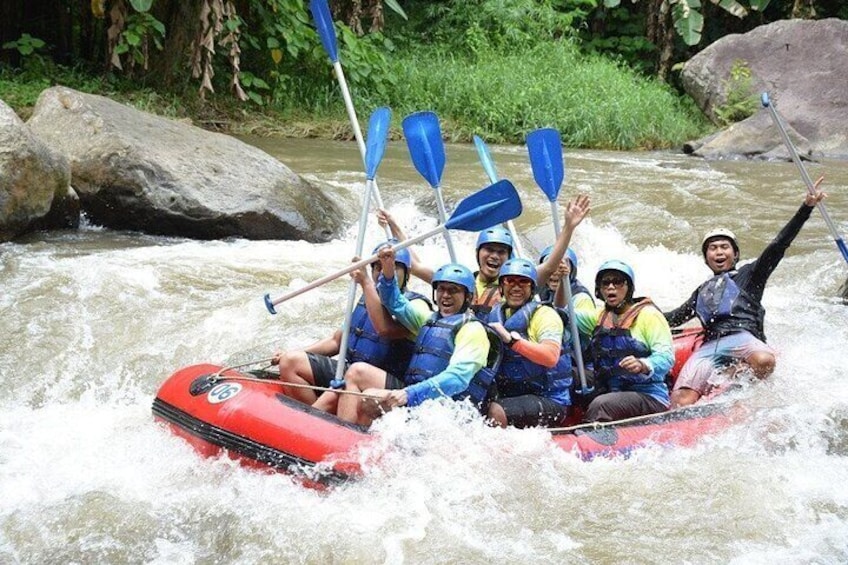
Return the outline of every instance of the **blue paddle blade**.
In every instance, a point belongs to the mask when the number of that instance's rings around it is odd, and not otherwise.
[[[327,0],[310,0],[309,4],[309,8],[313,16],[318,34],[325,49],[333,64],[339,61],[337,50],[337,45],[335,31],[332,18]]]
[[[486,144],[479,136],[475,135],[473,137],[480,161],[491,183],[495,183],[498,179],[498,177],[493,162]]]
[[[770,104],[770,102],[769,97],[767,92],[763,92],[761,95],[761,103],[764,108],[767,108]]]
[[[546,195],[551,202],[555,201],[561,188],[564,178],[563,156],[561,139],[558,131],[551,128],[542,128],[529,133],[526,138],[526,142],[535,181]]]
[[[385,107],[380,107],[371,114],[367,134],[365,162],[366,168],[366,178],[371,181],[375,178],[377,169],[383,157],[386,145],[388,132],[391,119],[391,112],[389,108]]]
[[[435,113],[428,111],[412,113],[403,120],[402,126],[412,160],[417,171],[427,180],[431,187],[436,188],[440,185],[440,181],[445,165],[445,152],[438,119]]]
[[[522,211],[522,205],[518,194],[512,183],[507,180],[501,180],[467,197],[459,203],[451,217],[443,224],[449,229],[456,229],[466,231],[480,231],[497,224],[509,221],[520,215]]]

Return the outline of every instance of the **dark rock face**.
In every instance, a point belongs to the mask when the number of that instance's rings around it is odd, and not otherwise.
[[[708,47],[685,64],[682,74],[684,88],[710,118],[716,120],[716,111],[727,99],[727,82],[734,64],[743,63],[752,71],[753,94],[767,93],[784,120],[790,137],[801,155],[848,159],[848,32],[848,21],[834,19],[817,20],[784,20],[759,27],[746,34],[726,36]],[[747,157],[786,158],[788,154],[767,112],[765,108],[753,116],[713,136],[686,145],[692,153],[709,158],[742,158]]]
[[[84,94],[60,86],[43,91],[28,125],[47,144],[66,155],[71,163],[72,179],[83,209],[92,222],[111,228],[136,230],[152,234],[209,239],[240,237],[251,239],[301,239],[316,242],[329,240],[340,231],[343,217],[338,207],[322,189],[307,182],[271,156],[234,138],[138,111],[100,96]]]
[[[35,136],[8,105],[0,100],[0,243],[32,230],[49,227],[71,227],[79,223],[79,209],[73,210],[74,195],[70,185],[70,166],[66,158],[59,152],[53,150]]]

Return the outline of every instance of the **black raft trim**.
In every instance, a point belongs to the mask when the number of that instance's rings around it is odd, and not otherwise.
[[[320,467],[316,463],[232,433],[198,419],[156,397],[152,405],[153,414],[170,423],[179,426],[194,436],[233,453],[259,462],[273,468],[329,486],[339,485],[351,479],[351,475]]]

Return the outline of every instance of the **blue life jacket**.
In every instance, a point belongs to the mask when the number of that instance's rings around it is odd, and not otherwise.
[[[456,334],[465,323],[478,320],[473,313],[465,312],[443,317],[437,312],[432,315],[419,330],[418,337],[414,346],[414,352],[404,377],[405,386],[410,386],[431,378],[445,370],[454,351]],[[469,399],[481,411],[501,360],[500,338],[496,338],[496,343],[488,332],[490,344],[490,353],[485,366],[475,374],[466,390],[452,397],[455,400]],[[497,342],[497,350],[493,347]]]
[[[358,303],[351,316],[351,326],[346,357],[348,363],[365,362],[380,368],[397,377],[401,377],[406,371],[414,351],[414,342],[406,338],[392,340],[379,336],[368,315],[363,296]],[[408,300],[421,299],[432,307],[430,301],[422,295],[408,291],[403,293]]]
[[[609,310],[604,311],[593,333],[591,343],[594,377],[598,386],[611,392],[622,391],[634,391],[648,395],[667,405],[669,401],[668,389],[663,376],[654,375],[650,377],[645,374],[635,375],[619,366],[619,362],[624,358],[631,355],[637,358],[650,357],[651,351],[647,345],[632,337],[630,329],[643,308],[650,306],[654,307],[649,298],[636,299],[622,317],[618,318]]]
[[[572,382],[572,368],[570,334],[564,330],[559,359],[554,367],[548,368],[533,362],[509,348],[504,348],[504,358],[496,380],[500,397],[513,397],[529,394],[547,398],[563,406],[571,405],[570,390]],[[535,301],[530,301],[516,311],[509,318],[504,319],[505,302],[497,305],[489,315],[488,321],[501,323],[508,332],[516,331],[523,339],[529,339],[528,329],[533,315],[542,304]]]
[[[719,274],[706,282],[699,288],[695,306],[696,313],[706,331],[706,339],[710,340],[742,331],[747,331],[759,339],[765,342],[764,327],[765,308],[735,283],[734,276],[738,271],[734,271]]]

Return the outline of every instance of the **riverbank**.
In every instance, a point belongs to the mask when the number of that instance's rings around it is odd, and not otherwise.
[[[472,61],[436,51],[398,53],[375,81],[378,92],[352,86],[360,122],[364,125],[375,106],[386,105],[393,109],[392,139],[400,139],[402,116],[427,108],[439,114],[443,135],[451,142],[470,142],[475,134],[495,143],[522,143],[527,132],[540,127],[553,127],[561,131],[564,145],[571,148],[641,150],[672,148],[705,134],[711,127],[691,101],[660,81],[642,76],[606,58],[581,55],[568,45],[553,44],[527,52],[498,56],[480,57]],[[102,95],[144,111],[174,119],[189,121],[204,129],[236,135],[289,138],[352,139],[353,135],[338,89],[331,77],[319,88],[307,86],[301,91],[268,93],[261,104],[240,101],[221,91],[201,98],[195,89],[169,92],[122,79],[51,65],[48,69],[0,70],[0,98],[13,108],[23,120],[28,119],[40,92],[56,83],[87,93]]]

